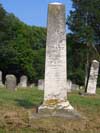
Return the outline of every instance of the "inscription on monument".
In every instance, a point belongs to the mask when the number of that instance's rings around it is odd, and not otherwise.
[[[42,104],[39,108],[39,110],[46,108],[50,108],[55,109],[53,108],[57,107],[60,109],[68,109],[73,110],[73,108],[69,103],[67,99],[67,91],[66,86],[67,78],[66,61],[66,27],[65,10],[65,6],[61,3],[50,3],[48,9],[48,20],[47,33],[46,50],[46,55],[45,72],[44,89],[44,99],[43,106]]]

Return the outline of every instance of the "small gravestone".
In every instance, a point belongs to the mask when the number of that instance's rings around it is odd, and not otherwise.
[[[90,94],[95,94],[96,92],[96,88],[98,75],[99,69],[99,62],[97,60],[93,60],[90,70],[90,73],[87,87],[87,93]]]
[[[80,90],[84,90],[84,86],[80,86],[79,88]]]
[[[4,87],[2,80],[2,71],[0,71],[0,87]]]
[[[39,80],[38,81],[38,89],[40,90],[44,90],[44,81],[45,80],[41,79]]]
[[[29,88],[34,88],[35,87],[35,83],[31,83],[29,86]]]
[[[27,86],[28,79],[26,75],[22,75],[20,78],[20,82],[18,86],[19,87],[24,88],[28,87]]]
[[[74,92],[74,90],[79,90],[79,85],[75,84],[72,84],[71,88]]]
[[[71,80],[67,80],[67,92],[71,92],[72,86],[72,81]]]
[[[5,84],[7,89],[12,90],[16,90],[16,77],[14,75],[8,74],[10,75],[6,75],[6,79]]]

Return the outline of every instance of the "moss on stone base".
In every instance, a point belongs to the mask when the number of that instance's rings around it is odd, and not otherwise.
[[[57,99],[50,99],[45,101],[44,100],[44,105],[48,105],[53,106],[51,105],[56,105],[61,102],[63,102]]]

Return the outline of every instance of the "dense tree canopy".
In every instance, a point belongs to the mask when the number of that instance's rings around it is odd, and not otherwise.
[[[41,60],[43,54],[42,53],[43,49],[40,49],[45,47],[46,33],[46,29],[44,28],[32,26],[29,26],[25,24],[22,22],[12,14],[7,13],[3,8],[1,4],[0,6],[0,69],[4,71],[6,75],[6,73],[13,73],[17,76],[19,76],[22,74],[26,74],[29,78],[30,80],[34,80],[39,78],[42,76],[43,78],[43,73],[41,72],[40,74],[39,69],[41,68],[42,72],[44,69],[44,65],[43,68],[41,62],[44,64],[44,58]],[[41,64],[41,66],[37,66],[37,61],[38,63],[38,65]]]
[[[85,44],[86,50],[86,58],[87,58],[85,63],[86,65],[86,77],[88,77],[89,73],[90,66],[93,59],[96,59],[100,61],[100,55],[96,44],[100,45],[100,0],[72,0],[73,5],[73,9],[70,13],[70,16],[68,18],[68,23],[67,21],[70,30],[71,30],[73,36],[74,36],[76,44],[77,43],[81,43]],[[88,83],[88,78],[87,81]]]
[[[37,82],[38,79],[40,79],[44,78],[45,60],[45,54],[46,34],[46,28],[39,27],[33,26],[29,26],[22,22],[16,17],[12,14],[6,12],[4,8],[0,4],[0,70],[2,70],[4,74],[4,78],[7,73],[11,73],[16,75],[18,78],[23,74],[27,75],[28,77],[30,82],[34,82],[33,81]],[[68,53],[67,51],[68,61],[68,79],[70,79],[75,83],[82,85],[84,84],[86,58],[87,48],[84,40],[88,39],[89,36],[91,39],[94,34],[97,40],[99,37],[99,31],[100,30],[96,31],[96,24],[95,22],[94,28],[89,23],[87,27],[87,25],[83,24],[83,19],[79,21],[78,22],[80,23],[76,23],[79,18],[76,17],[79,10],[80,5],[76,5],[77,1],[73,0],[74,4],[75,10],[71,12],[71,16],[69,18],[68,22],[69,26],[73,33],[74,34],[68,34],[67,37]],[[89,30],[90,32],[90,28],[92,32],[88,34],[88,32],[84,32],[84,35],[79,33],[83,33],[83,29],[84,30],[88,31],[88,27],[89,25]],[[94,50],[91,50],[92,48],[90,50],[91,55],[92,55],[96,57],[96,53],[94,53]],[[98,50],[100,49],[99,44],[97,48]],[[83,11],[83,7],[81,10]],[[95,42],[99,42],[97,41],[95,40]],[[79,13],[80,17],[82,17],[81,16]],[[87,37],[87,38],[85,38],[83,37]],[[85,26],[86,28],[83,27]]]
[[[80,41],[85,43],[89,42],[87,43],[100,43],[100,0],[72,0],[73,4],[73,10],[72,10],[68,19],[68,24],[70,29],[73,33],[79,40]]]

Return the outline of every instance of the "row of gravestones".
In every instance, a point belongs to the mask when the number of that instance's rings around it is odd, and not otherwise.
[[[99,67],[99,62],[95,60],[93,60],[90,71],[90,74],[88,83],[86,91],[88,94],[95,94],[96,92],[96,87],[98,75]],[[27,83],[28,79],[27,76],[24,75],[20,77],[20,82],[17,86],[17,81],[15,76],[13,75],[6,75],[6,79],[5,84],[6,88],[10,89],[15,90],[18,88],[25,88],[27,87]],[[71,80],[67,80],[67,82],[66,86],[67,92],[71,92],[73,90],[79,90],[79,85],[75,84],[73,84]],[[38,81],[38,89],[40,90],[44,90],[44,81],[45,80],[41,79],[39,80]],[[0,86],[3,87],[4,85],[2,81],[2,71],[0,71]],[[34,85],[35,84],[31,84],[30,87],[33,87]]]
[[[87,95],[88,94],[95,94],[96,92],[96,88],[98,75],[99,67],[99,62],[95,60],[93,60],[90,70],[90,73],[88,82],[86,90]],[[71,80],[67,80],[67,82],[66,86],[67,92],[70,92],[74,90],[78,90],[83,88],[85,88],[81,86],[81,88],[79,85],[75,84],[73,84]],[[40,90],[44,90],[44,81],[45,80],[41,79],[39,80],[38,81],[38,89]]]
[[[73,84],[71,80],[67,80],[67,82],[66,86],[67,92],[71,92],[73,90],[79,90],[80,86],[79,88],[79,85],[75,84]],[[40,90],[44,90],[44,81],[45,80],[41,79],[39,80],[38,81],[38,89]]]
[[[3,84],[2,79],[2,71],[0,71],[0,87],[4,87],[4,86],[9,89],[14,90],[16,90],[18,88],[25,88],[29,85],[27,85],[28,79],[26,75],[22,75],[20,78],[20,81],[17,86],[17,80],[15,75],[10,74],[6,75],[5,80],[5,85]],[[28,87],[32,87],[35,85],[33,84],[32,84]]]

